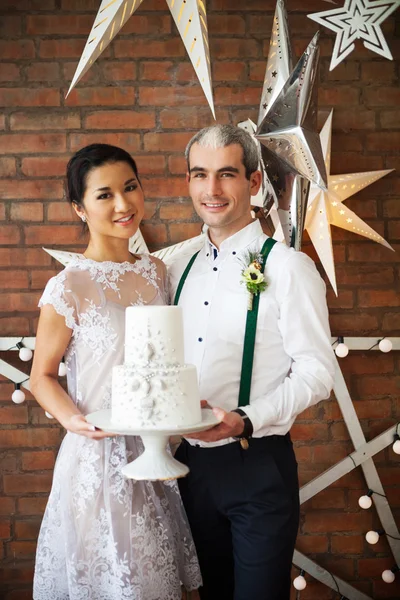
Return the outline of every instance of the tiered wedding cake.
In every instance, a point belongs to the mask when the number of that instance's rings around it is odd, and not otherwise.
[[[112,383],[112,413],[111,420],[113,424],[130,428],[164,430],[169,429],[183,429],[201,422],[202,418],[196,368],[192,365],[184,365],[183,330],[182,310],[178,307],[166,306],[139,306],[126,308],[125,353],[125,364],[113,368]]]

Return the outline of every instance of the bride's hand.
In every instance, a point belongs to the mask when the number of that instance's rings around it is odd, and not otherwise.
[[[99,440],[103,439],[107,437],[114,437],[116,434],[109,433],[99,430],[93,425],[87,422],[85,417],[81,414],[72,415],[64,425],[66,429],[70,432],[75,433],[94,440]]]

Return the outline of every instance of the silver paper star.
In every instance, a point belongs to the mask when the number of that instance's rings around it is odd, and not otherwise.
[[[354,41],[361,38],[365,47],[388,59],[392,60],[392,56],[380,26],[382,22],[400,6],[400,0],[345,0],[344,7],[307,15],[309,18],[337,33],[330,66],[331,71],[355,49]]]

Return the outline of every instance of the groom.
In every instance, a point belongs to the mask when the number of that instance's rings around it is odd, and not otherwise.
[[[180,481],[180,489],[195,541],[203,577],[201,600],[288,600],[290,595],[290,570],[299,521],[299,493],[296,462],[289,431],[297,415],[320,400],[328,398],[333,384],[334,369],[324,285],[312,261],[306,256],[268,238],[250,214],[250,197],[256,195],[261,184],[257,148],[248,133],[231,125],[217,125],[202,130],[193,137],[186,149],[189,190],[196,212],[209,227],[204,246],[192,259],[178,259],[170,268],[172,300],[183,308],[186,362],[197,366],[201,394],[222,422],[208,431],[185,437],[175,456],[190,467],[190,474]]]

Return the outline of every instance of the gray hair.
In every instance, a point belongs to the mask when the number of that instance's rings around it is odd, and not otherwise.
[[[246,178],[249,179],[252,173],[258,170],[259,160],[257,147],[249,133],[238,127],[228,124],[217,124],[200,130],[189,142],[185,150],[185,155],[189,172],[190,172],[189,156],[192,145],[197,144],[203,147],[210,147],[214,149],[225,147],[233,144],[237,144],[241,146],[243,151],[243,157],[242,161],[245,168]]]

